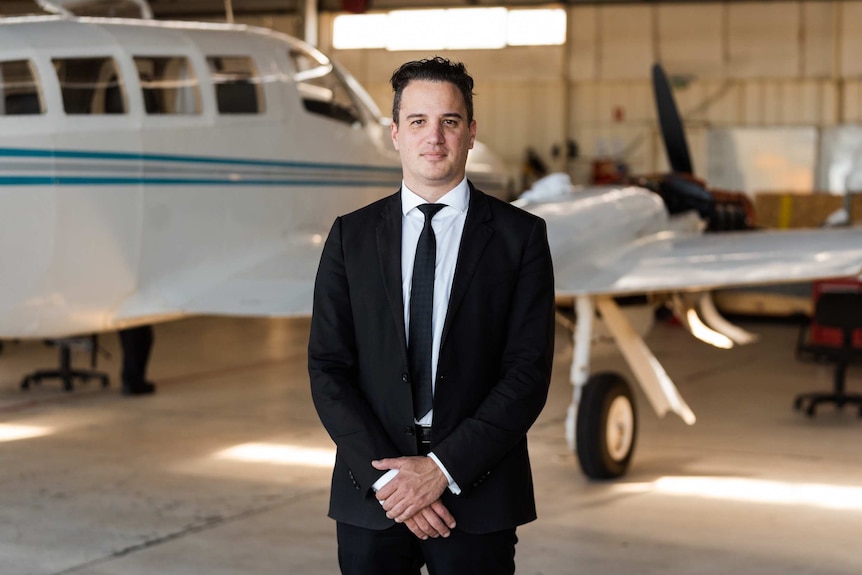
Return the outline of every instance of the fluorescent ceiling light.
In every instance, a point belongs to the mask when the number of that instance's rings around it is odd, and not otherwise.
[[[386,49],[394,51],[401,50],[430,50],[441,49],[445,43],[446,10],[439,9],[437,10],[399,10],[390,12],[386,41]]]
[[[384,48],[388,31],[388,14],[379,14],[340,15],[335,18],[333,25],[333,46],[337,49],[359,49]]]
[[[505,47],[506,43],[507,8],[480,8],[452,9],[446,10],[445,28],[447,37],[444,49],[497,49]]]
[[[563,45],[566,40],[566,12],[562,9],[523,9],[525,10],[509,10],[508,17],[507,44],[513,46],[536,45]]]
[[[337,49],[362,49],[385,48],[390,51],[413,50],[486,49],[499,49],[509,45],[556,45],[566,43],[566,11],[562,9],[523,9],[510,11],[502,7],[464,8],[415,10],[395,10],[388,13],[339,15],[333,21],[333,46]]]
[[[468,9],[400,10],[389,12],[386,47],[390,51],[407,50],[481,49],[492,49],[505,47],[505,31],[507,10],[503,8],[472,8]]]

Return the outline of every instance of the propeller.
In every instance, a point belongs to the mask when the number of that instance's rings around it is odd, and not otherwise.
[[[668,79],[661,65],[657,63],[652,66],[652,75],[654,94],[662,137],[669,163],[673,172],[687,174],[694,174],[688,146],[680,115],[677,108]]]
[[[661,65],[657,63],[652,66],[652,76],[655,100],[661,133],[667,156],[672,172],[661,179],[658,186],[658,192],[662,197],[670,214],[676,214],[695,209],[703,219],[712,220],[714,215],[714,201],[712,196],[699,181],[693,178],[693,168],[683,125],[666,75]]]
[[[690,153],[681,118],[673,96],[670,84],[661,65],[657,63],[652,66],[653,87],[661,134],[672,173],[665,175],[658,183],[657,193],[661,196],[670,214],[678,214],[693,210],[708,222],[708,230],[717,231],[750,228],[750,203],[743,193],[723,192],[719,198],[694,176]]]

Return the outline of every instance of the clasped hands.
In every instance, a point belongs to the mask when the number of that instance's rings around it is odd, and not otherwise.
[[[372,467],[382,471],[397,469],[399,473],[375,494],[389,518],[406,525],[419,539],[448,537],[451,529],[455,527],[455,519],[439,499],[448,485],[446,477],[436,463],[430,458],[423,456],[409,456],[372,461]]]

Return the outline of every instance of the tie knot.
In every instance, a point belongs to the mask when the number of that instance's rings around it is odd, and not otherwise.
[[[445,204],[429,203],[418,205],[418,209],[424,213],[426,221],[430,221],[440,210],[446,206]]]

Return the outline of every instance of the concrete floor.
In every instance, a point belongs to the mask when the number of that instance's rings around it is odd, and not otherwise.
[[[15,430],[42,430],[46,435],[0,443],[0,575],[279,574],[336,574],[334,524],[325,517],[329,471],[326,452],[318,465],[245,461],[224,457],[224,449],[251,443],[327,451],[332,445],[318,422],[310,400],[304,363],[308,320],[248,320],[201,318],[157,326],[151,375],[160,387],[155,397],[123,398],[118,391],[119,356],[114,335],[102,338],[112,357],[101,362],[115,382],[107,391],[90,382],[67,394],[52,382],[22,393],[17,385],[26,371],[55,364],[55,352],[37,343],[8,343],[0,361],[0,436]],[[673,325],[658,325],[647,339],[700,419],[693,428],[672,417],[659,421],[640,395],[641,429],[632,471],[624,480],[607,483],[586,482],[565,445],[562,429],[570,392],[567,376],[572,347],[566,332],[559,328],[555,371],[550,400],[530,436],[541,519],[521,529],[517,555],[519,574],[862,574],[862,422],[851,409],[841,413],[826,407],[813,421],[791,411],[794,393],[831,386],[830,369],[793,360],[794,327],[767,324],[750,326],[762,335],[760,343],[730,352],[707,348]],[[620,358],[611,352],[595,361],[595,368],[619,366]],[[862,390],[862,370],[850,370],[849,387]]]

